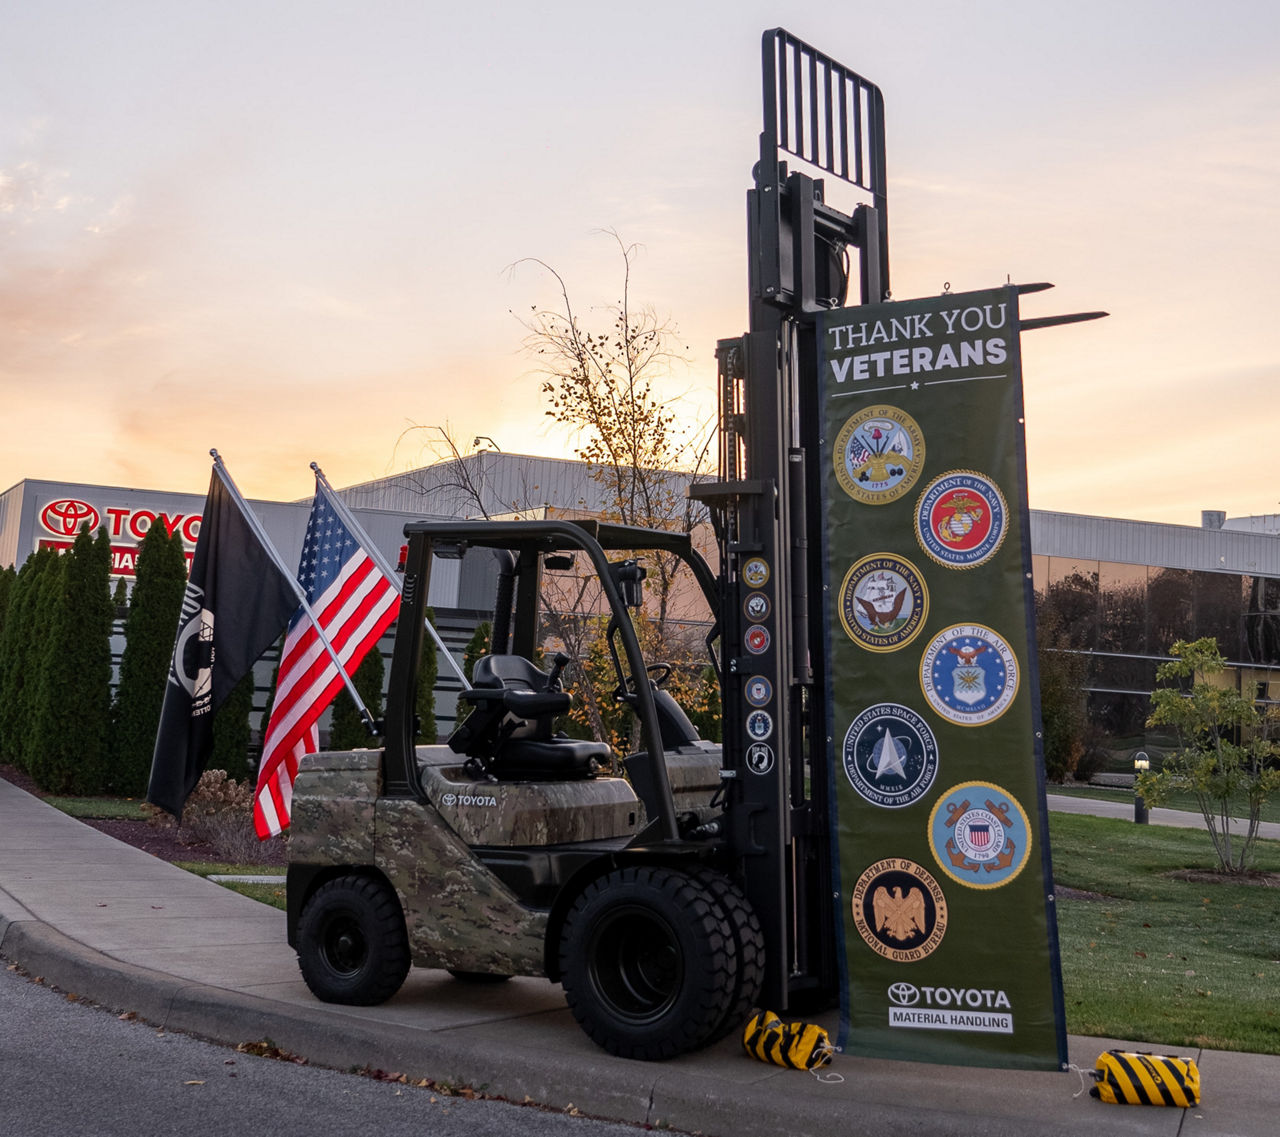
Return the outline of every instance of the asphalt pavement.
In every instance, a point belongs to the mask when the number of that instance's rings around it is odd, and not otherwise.
[[[841,1082],[763,1064],[745,1057],[736,1038],[662,1064],[612,1058],[589,1041],[568,1012],[560,987],[543,980],[517,978],[496,986],[471,986],[434,970],[413,969],[402,991],[382,1007],[358,1008],[320,1004],[305,987],[285,937],[285,915],[100,833],[0,779],[0,955],[66,991],[165,1027],[232,1045],[264,1039],[320,1065],[341,1069],[368,1067],[470,1086],[489,1095],[631,1123],[730,1137],[899,1137],[1041,1137],[1110,1134],[1192,1137],[1273,1137],[1280,1114],[1280,1058],[1073,1036],[1069,1040],[1070,1061],[1088,1070],[1101,1052],[1114,1046],[1194,1056],[1202,1073],[1203,1103],[1192,1109],[1114,1106],[1089,1098],[1075,1072],[1027,1073],[837,1056],[829,1069]],[[1053,795],[1049,806],[1102,813],[1110,803]],[[817,1018],[834,1034],[835,1012]],[[1152,823],[1164,823],[1164,811],[1153,811]]]

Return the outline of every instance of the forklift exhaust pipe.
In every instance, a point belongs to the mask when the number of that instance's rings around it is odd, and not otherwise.
[[[515,583],[515,558],[509,550],[496,548],[493,552],[499,565],[493,627],[491,637],[491,654],[509,654],[510,646],[510,635]]]

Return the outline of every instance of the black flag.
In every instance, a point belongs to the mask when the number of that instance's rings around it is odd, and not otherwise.
[[[220,466],[215,464],[185,594],[158,728],[147,799],[178,817],[205,768],[212,746],[212,716],[260,655],[278,637],[298,603],[291,580],[283,573],[244,515],[233,491],[225,484]]]

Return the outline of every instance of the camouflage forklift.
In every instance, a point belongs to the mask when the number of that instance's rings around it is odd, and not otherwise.
[[[643,1059],[661,1059],[704,1044],[739,1026],[760,993],[764,948],[760,924],[731,876],[735,868],[720,835],[721,749],[702,739],[663,684],[672,668],[643,660],[630,612],[641,607],[644,567],[631,554],[648,550],[675,555],[687,566],[709,604],[716,600],[716,580],[688,536],[587,522],[423,522],[409,525],[402,605],[392,663],[384,748],[305,757],[295,783],[288,881],[289,936],[309,988],[325,1001],[373,1005],[396,993],[412,964],[446,969],[462,981],[493,982],[518,974],[561,981],[573,1013],[591,1037],[612,1053]],[[635,712],[643,748],[625,760],[626,777],[608,773],[617,763],[607,743],[568,738],[552,728],[572,703],[560,680],[570,658],[557,652],[549,671],[537,669],[540,579],[546,567],[568,567],[571,561],[591,566],[607,608],[606,636],[617,679],[615,696]],[[490,653],[478,661],[461,701],[472,709],[443,746],[415,746],[413,703],[432,559],[490,548],[499,560]]]
[[[590,1037],[614,1055],[659,1060],[705,1045],[740,1026],[754,1003],[784,1013],[834,1002],[838,986],[831,880],[821,604],[819,500],[816,392],[800,379],[815,360],[815,313],[844,303],[850,253],[858,260],[862,303],[881,301],[888,291],[883,106],[879,89],[779,28],[764,34],[764,131],[748,207],[752,331],[719,344],[720,479],[692,487],[715,525],[719,560],[714,572],[684,535],[585,522],[420,522],[407,525],[408,557],[389,686],[384,748],[305,757],[293,790],[287,926],[308,986],[321,1000],[372,1005],[396,993],[411,964],[446,969],[463,982],[539,975],[562,983],[572,1012]],[[537,668],[540,575],[572,554],[597,577],[608,615],[607,635],[620,698],[638,720],[636,753],[618,757],[603,743],[560,737],[553,721],[570,706],[560,657],[546,671]],[[414,746],[413,700],[432,560],[490,548],[500,560],[491,655],[479,661],[461,701],[472,710],[444,746]],[[645,551],[678,556],[715,614],[708,642],[722,691],[722,745],[704,742],[663,684],[668,667],[644,660],[630,613],[639,604]],[[847,214],[826,203],[822,180],[787,170],[782,151],[837,179],[864,200]]]

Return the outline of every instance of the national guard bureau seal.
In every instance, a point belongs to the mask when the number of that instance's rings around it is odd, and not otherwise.
[[[966,887],[983,890],[998,888],[1012,881],[1027,864],[1032,843],[1030,822],[1020,803],[999,785],[974,780],[955,786],[939,799],[931,813],[928,830],[931,851],[944,873]]]
[[[959,470],[942,475],[927,486],[918,500],[915,515],[916,537],[928,556],[945,567],[963,570],[981,565],[993,557],[1002,544],[1008,529],[1008,511],[1003,495],[995,483],[981,473]]]
[[[913,804],[928,792],[938,771],[938,748],[934,735],[923,718],[910,708],[896,703],[880,703],[867,708],[854,719],[845,735],[842,758],[843,768],[853,789],[867,802],[883,808],[900,808]]]
[[[855,886],[851,905],[854,924],[863,941],[880,956],[892,962],[909,963],[925,959],[938,948],[946,932],[948,913],[946,897],[936,879],[923,867],[908,859],[890,858],[873,864],[862,873]]]
[[[923,468],[925,453],[924,437],[916,421],[900,409],[889,405],[877,405],[862,410],[847,420],[836,438],[833,455],[834,469],[838,482],[849,496],[865,504],[878,505],[887,504],[906,494],[917,481]]]
[[[933,710],[949,721],[961,726],[981,726],[998,719],[1011,705],[1019,688],[1020,672],[1013,651],[1004,639],[991,629],[979,624],[956,624],[942,630],[930,642],[922,657],[920,673],[922,691]]]
[[[851,639],[865,649],[875,652],[895,651],[911,642],[922,629],[928,613],[928,593],[920,573],[909,561],[889,554],[876,554],[857,561],[846,574],[839,591],[839,613],[842,625]]]

